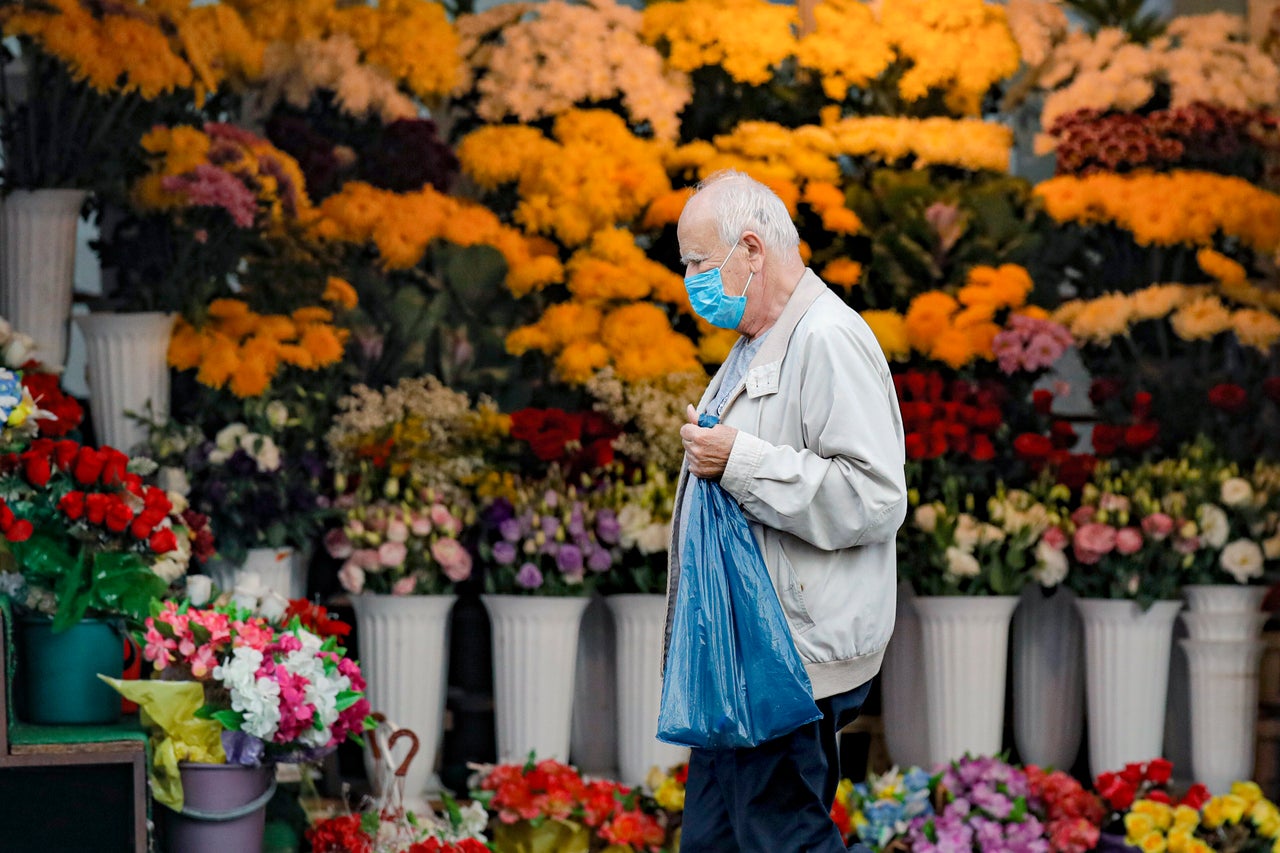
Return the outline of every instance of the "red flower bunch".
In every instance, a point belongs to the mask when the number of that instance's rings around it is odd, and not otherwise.
[[[470,838],[452,842],[445,842],[435,838],[430,838],[426,840],[415,843],[408,848],[406,853],[490,853],[490,848],[476,839]]]
[[[526,442],[538,460],[549,463],[558,462],[572,472],[587,471],[609,465],[614,460],[613,442],[621,433],[620,429],[603,415],[593,412],[570,412],[560,409],[525,408],[512,413],[510,432],[513,438]]]
[[[1175,805],[1167,786],[1172,774],[1172,763],[1163,758],[1157,758],[1145,763],[1128,763],[1122,771],[1100,773],[1095,782],[1094,788],[1116,815],[1123,814],[1139,798]],[[1212,797],[1203,784],[1195,783],[1176,804],[1189,806],[1198,810]]]
[[[1033,799],[1038,801],[1044,812],[1050,848],[1058,853],[1083,853],[1094,848],[1098,840],[1101,825],[1107,814],[1097,796],[1085,790],[1079,782],[1063,771],[1046,772],[1033,764],[1023,768],[1027,774]]]
[[[351,632],[351,626],[339,619],[331,617],[324,606],[302,599],[294,599],[289,601],[282,623],[288,625],[295,616],[299,619],[303,627],[323,639],[330,637],[345,637]]]
[[[84,412],[79,402],[62,390],[58,375],[53,373],[41,372],[37,369],[24,369],[21,381],[41,410],[53,416],[41,418],[37,421],[40,436],[48,438],[61,438],[77,428],[83,420]],[[34,368],[38,365],[29,363],[30,367]]]
[[[1207,395],[1209,404],[1219,410],[1231,415],[1239,414],[1247,408],[1249,403],[1248,394],[1244,388],[1234,383],[1220,383],[1210,388]]]
[[[306,831],[306,838],[315,853],[372,853],[372,839],[363,831],[361,815],[344,815],[321,820]]]
[[[639,808],[638,798],[628,786],[602,780],[586,782],[573,767],[548,759],[523,765],[508,764],[496,766],[482,779],[479,796],[487,800],[486,805],[504,824],[547,818],[563,820],[576,819],[592,829],[607,842],[642,850],[659,850],[666,834],[656,819]]]
[[[993,382],[974,383],[962,380],[946,382],[938,372],[913,370],[893,376],[906,433],[906,455],[911,460],[936,459],[948,453],[956,453],[978,462],[988,462],[997,455],[992,437],[1004,423],[1001,405],[1006,396],[1002,386]]]

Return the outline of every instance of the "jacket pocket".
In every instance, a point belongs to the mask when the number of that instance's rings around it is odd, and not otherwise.
[[[804,634],[816,625],[810,614],[805,602],[803,587],[791,562],[780,543],[774,542],[774,550],[778,557],[779,574],[779,598],[783,612],[794,631],[799,634]]]

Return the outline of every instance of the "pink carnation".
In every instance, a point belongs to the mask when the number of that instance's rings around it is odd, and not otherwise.
[[[393,595],[403,596],[412,594],[416,587],[417,579],[414,575],[409,575],[398,580],[393,583],[391,591]]]
[[[1065,532],[1059,527],[1049,527],[1041,537],[1041,541],[1048,546],[1058,550],[1063,550],[1069,542],[1068,538]]]
[[[1164,513],[1154,513],[1143,518],[1141,522],[1142,529],[1148,536],[1156,541],[1163,541],[1173,532],[1175,524],[1173,518]]]
[[[441,566],[446,576],[453,582],[465,581],[470,575],[472,567],[472,560],[470,555],[456,539],[446,538],[439,540],[432,544],[431,549],[432,556]]]
[[[1129,526],[1120,529],[1116,534],[1116,550],[1125,555],[1134,554],[1144,546],[1144,538],[1141,531],[1135,527]]]
[[[1073,552],[1078,561],[1087,565],[1097,564],[1101,558],[1115,549],[1117,533],[1115,528],[1103,524],[1089,523],[1078,528],[1073,539]]]
[[[339,571],[338,576],[340,583],[347,592],[354,594],[360,594],[364,588],[366,577],[364,569],[356,563],[353,559],[349,559]]]
[[[391,568],[403,565],[407,557],[407,546],[402,542],[390,541],[382,544],[377,550],[378,562],[383,566]]]
[[[1090,506],[1081,506],[1072,512],[1070,517],[1072,521],[1077,527],[1081,527],[1091,523],[1096,512],[1095,508]]]

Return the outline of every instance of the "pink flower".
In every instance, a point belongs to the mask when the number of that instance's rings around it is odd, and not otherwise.
[[[1141,531],[1137,527],[1129,526],[1120,529],[1116,534],[1116,550],[1125,555],[1134,554],[1144,546],[1144,538]]]
[[[446,576],[453,582],[460,582],[466,580],[470,575],[472,567],[472,560],[470,555],[462,545],[455,539],[447,538],[439,540],[432,544],[431,549],[432,556],[441,566]]]
[[[1067,535],[1058,527],[1048,527],[1040,539],[1048,546],[1060,550],[1064,550],[1069,541]]]
[[[378,562],[384,567],[397,567],[403,565],[407,556],[407,548],[403,542],[389,541],[381,545],[377,551]]]
[[[412,517],[410,524],[410,529],[415,536],[423,537],[427,536],[432,532],[433,526],[430,514],[418,513]]]
[[[1181,554],[1191,554],[1200,549],[1202,543],[1200,536],[1186,538],[1182,537],[1176,537],[1173,544],[1174,549]]]
[[[1126,496],[1109,493],[1105,493],[1100,496],[1099,503],[1100,508],[1109,512],[1127,512],[1130,508],[1130,501]]]
[[[381,564],[379,558],[378,550],[374,549],[358,549],[353,552],[349,560],[364,570],[376,570],[380,568]]]
[[[1142,529],[1148,536],[1156,541],[1164,541],[1172,532],[1175,525],[1173,518],[1164,513],[1154,513],[1143,518],[1141,522]]]
[[[1039,333],[1034,336],[1026,346],[1022,359],[1022,367],[1028,371],[1051,368],[1066,349],[1061,343],[1049,334]]]
[[[339,528],[331,530],[324,535],[324,546],[331,557],[344,560],[350,556],[354,549],[344,530]]]
[[[1002,331],[996,335],[992,342],[992,350],[997,359],[1000,370],[1006,374],[1012,374],[1018,369],[1023,357],[1023,347],[1020,335],[1013,331]]]
[[[1116,530],[1108,525],[1093,523],[1088,523],[1081,526],[1076,532],[1073,539],[1073,549],[1076,559],[1087,565],[1092,565],[1098,563],[1102,557],[1114,550],[1116,543]]]
[[[417,579],[415,575],[409,575],[398,580],[393,584],[391,591],[393,595],[409,595],[413,593],[416,587]]]
[[[436,504],[431,507],[430,515],[432,522],[443,531],[448,532],[455,535],[461,531],[461,523],[449,512],[448,508],[440,504]]]
[[[208,643],[200,647],[190,659],[192,675],[199,679],[209,674],[218,663],[213,647]]]
[[[339,581],[346,591],[353,594],[358,594],[363,591],[365,583],[365,572],[353,559],[349,559],[342,567],[338,574]]]
[[[396,518],[392,518],[388,523],[386,534],[387,539],[392,543],[403,543],[407,541],[409,533],[409,529],[403,520]]]
[[[1081,527],[1092,522],[1096,511],[1092,506],[1081,506],[1071,513],[1071,521],[1078,527]]]

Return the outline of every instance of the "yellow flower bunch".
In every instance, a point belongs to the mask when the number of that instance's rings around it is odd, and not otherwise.
[[[1192,286],[1176,284],[1157,284],[1130,294],[1110,293],[1088,300],[1074,300],[1059,307],[1051,317],[1065,326],[1079,342],[1100,347],[1108,346],[1115,338],[1129,335],[1137,324],[1148,321],[1167,321],[1176,339],[1189,343],[1211,340],[1219,334],[1230,332],[1244,345],[1267,355],[1280,339],[1280,316],[1265,307],[1234,307],[1224,302],[1222,296],[1236,303],[1229,291],[1208,286]]]
[[[943,291],[932,291],[917,295],[910,304],[903,321],[907,341],[912,351],[959,369],[977,360],[992,360],[994,355],[992,343],[1003,328],[995,320],[998,313],[1005,310],[1022,311],[1033,284],[1025,268],[1006,263],[1000,267],[976,266],[970,270],[966,283],[955,296]],[[877,336],[887,354],[893,353],[900,357],[904,349],[897,336],[896,322],[885,312],[884,316],[872,314],[883,330]]]
[[[1203,808],[1200,817],[1200,825],[1209,830],[1215,830],[1229,826],[1238,826],[1248,829],[1251,837],[1271,842],[1271,850],[1280,853],[1280,811],[1274,803],[1264,797],[1259,786],[1253,782],[1240,781],[1233,784],[1228,794],[1213,797]],[[1170,846],[1171,853],[1178,853]]]
[[[820,72],[824,92],[829,98],[839,101],[846,97],[850,88],[862,86],[881,75],[895,59],[895,53],[888,34],[877,19],[870,5],[860,0],[825,0],[814,8],[815,28],[799,39],[796,55],[800,65]]]
[[[15,4],[0,12],[3,35],[27,38],[67,66],[73,78],[84,82],[100,93],[136,93],[149,101],[175,90],[191,88],[193,81],[192,67],[176,52],[157,15],[133,3],[96,15],[80,0],[54,0],[46,4]]]
[[[618,377],[624,381],[646,381],[669,375],[700,370],[696,348],[690,339],[674,330],[666,313],[655,304],[644,302],[631,303],[605,312],[595,306],[571,301],[550,306],[536,323],[515,330],[506,338],[507,349],[516,356],[535,349],[555,357],[556,370],[562,380],[576,384],[585,383],[598,370],[613,364]]]
[[[1217,234],[1240,239],[1250,249],[1272,255],[1280,246],[1280,197],[1239,178],[1204,172],[1180,170],[1169,173],[1136,172],[1129,174],[1098,173],[1082,177],[1059,176],[1040,183],[1035,189],[1050,216],[1059,222],[1113,225],[1131,232],[1139,245],[1210,245]]]
[[[1196,257],[1197,263],[1204,272],[1223,284],[1234,285],[1243,284],[1247,279],[1247,272],[1243,266],[1225,255],[1209,248],[1203,248],[1197,251]]]
[[[342,360],[348,332],[333,325],[331,310],[318,306],[303,307],[288,315],[259,315],[240,299],[218,299],[208,306],[209,321],[197,328],[184,319],[178,319],[169,346],[167,363],[179,370],[197,370],[196,381],[211,388],[226,388],[239,398],[255,397],[265,393],[274,377],[287,365],[313,371]]]
[[[687,778],[687,766],[680,766],[664,769],[654,766],[650,770],[645,782],[660,808],[670,812],[683,812],[685,800],[685,782]]]
[[[977,0],[886,0],[880,7],[880,24],[899,57],[911,63],[898,85],[900,95],[909,102],[920,100],[935,88],[945,92],[947,104],[955,112],[966,115],[977,115],[984,95],[996,83],[1013,75],[1019,67],[1020,53],[1009,27],[1003,5]],[[856,41],[846,49],[857,50]]]
[[[596,231],[637,221],[650,201],[672,190],[662,159],[664,144],[634,136],[620,116],[605,110],[574,110],[561,114],[555,121],[550,139],[527,127],[511,125],[483,127],[464,138],[457,149],[464,171],[487,190],[514,181],[519,198],[513,219],[529,233],[553,236],[570,249],[588,242]]]
[[[899,312],[890,310],[869,310],[861,312],[862,319],[869,325],[887,359],[891,361],[904,361],[910,358],[912,348],[905,318]]]
[[[862,222],[854,211],[845,206],[845,193],[836,184],[817,181],[810,181],[805,185],[800,199],[807,204],[819,215],[824,229],[831,232],[848,235],[855,234],[862,230]]]
[[[863,271],[862,264],[847,258],[837,258],[825,264],[820,273],[820,277],[829,284],[851,289],[861,283]]]
[[[772,4],[763,0],[662,0],[643,9],[642,38],[665,52],[669,66],[679,71],[690,72],[702,67],[718,65],[735,81],[760,86],[771,79],[774,67],[796,53],[797,42],[794,32],[798,19],[795,7]]]
[[[366,183],[352,181],[343,185],[342,190],[323,201],[311,233],[320,240],[375,244],[383,268],[394,270],[409,269],[421,262],[433,240],[442,239],[460,246],[492,245],[502,253],[508,264],[507,285],[517,296],[563,279],[563,268],[553,252],[526,238],[516,230],[502,224],[495,214],[480,205],[440,193],[428,185],[415,192],[399,193],[376,188]]]
[[[193,73],[197,102],[202,103],[207,94],[216,91],[223,82],[229,80],[239,85],[256,78],[262,73],[265,44],[251,33],[240,15],[230,6],[220,3],[190,7],[187,0],[177,0],[169,4],[147,4],[151,6],[172,6],[165,9],[166,16],[172,23],[176,39]]]
[[[686,74],[664,68],[663,58],[654,47],[640,40],[641,12],[610,0],[592,0],[587,6],[554,0],[544,3],[518,3],[459,18],[460,52],[464,60],[464,73],[453,93],[457,96],[477,93],[476,115],[495,124],[511,116],[525,123],[564,112],[577,105],[619,98],[633,125],[647,124],[659,138],[674,138],[679,130],[679,114],[692,95]]]
[[[609,228],[594,233],[589,244],[576,251],[566,263],[566,285],[574,300],[588,304],[602,304],[617,300],[632,301],[651,299],[688,308],[688,300],[682,277],[661,264],[649,259],[636,243],[634,235],[625,229]]]
[[[1144,799],[1135,802],[1125,816],[1126,843],[1145,851],[1177,853],[1211,853],[1212,849],[1208,844],[1193,835],[1200,824],[1200,813],[1195,809],[1185,805],[1174,807],[1166,803]]]
[[[318,41],[345,34],[355,42],[364,61],[385,70],[395,81],[423,99],[437,99],[451,91],[459,76],[458,35],[442,4],[425,0],[381,0],[376,5],[340,3],[336,0],[226,0],[243,15],[251,31],[265,42],[293,42]]]
[[[1007,173],[1013,141],[1013,130],[1002,125],[977,119],[953,119],[940,117],[919,119],[882,116],[846,118],[824,126],[834,137],[837,152],[841,154],[872,159],[892,165],[911,156],[916,169],[932,165],[954,166],[974,171],[987,170]]]

